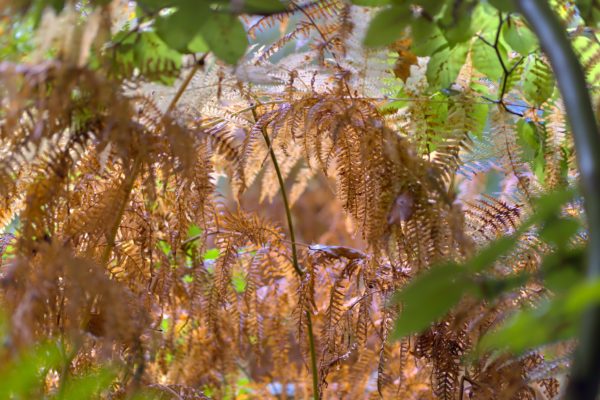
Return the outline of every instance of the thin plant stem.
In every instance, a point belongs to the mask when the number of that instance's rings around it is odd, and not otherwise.
[[[298,260],[295,234],[290,206],[285,187],[285,183],[276,156],[266,129],[263,127],[261,131],[266,144],[269,149],[270,156],[274,167],[280,188],[281,195],[285,210],[291,242],[292,254],[292,261],[293,267],[297,275],[302,279],[305,273],[300,266]],[[309,342],[309,347],[311,363],[313,387],[313,399],[320,399],[318,374],[314,336],[313,331],[311,314],[309,310],[306,311],[307,325],[307,331]],[[251,110],[256,123],[259,119],[255,106]]]

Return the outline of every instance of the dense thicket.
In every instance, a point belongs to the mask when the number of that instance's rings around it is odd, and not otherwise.
[[[2,40],[0,71],[0,273],[5,365],[0,397],[29,398],[251,398],[556,399],[565,381],[580,314],[599,297],[598,284],[582,282],[581,266],[587,237],[582,204],[574,188],[578,177],[573,142],[550,64],[529,27],[513,9],[499,1],[274,1],[25,1],[0,3]],[[599,45],[595,2],[551,1],[584,67],[592,99],[597,103]]]

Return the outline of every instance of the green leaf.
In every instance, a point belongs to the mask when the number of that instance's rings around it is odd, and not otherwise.
[[[483,132],[486,124],[489,112],[489,108],[487,104],[474,104],[471,116],[472,120],[475,121],[471,133],[477,137],[478,139],[482,139]]]
[[[504,12],[512,12],[516,11],[515,8],[514,2],[509,0],[488,0],[490,4],[494,6],[497,10]]]
[[[468,50],[468,43],[461,43],[452,48],[447,46],[432,55],[427,67],[427,77],[430,85],[434,90],[438,89],[447,88],[454,82],[465,61]]]
[[[472,272],[479,272],[491,266],[499,258],[513,249],[517,242],[518,234],[514,234],[509,236],[504,236],[496,240],[480,251],[465,264],[465,267]]]
[[[505,42],[514,50],[524,56],[527,56],[530,52],[534,50],[538,43],[535,35],[527,26],[520,24],[513,20],[509,22],[505,23],[502,28],[502,36]]]
[[[286,4],[283,3],[278,0],[243,0],[243,9],[240,11],[245,14],[275,13],[285,11],[287,8]]]
[[[160,324],[160,328],[163,333],[167,333],[169,330],[170,325],[169,318],[167,317],[163,317]]]
[[[593,282],[585,282],[572,287],[566,299],[562,304],[565,312],[569,314],[574,314],[577,316],[581,314],[584,310],[590,306],[600,304],[600,279]]]
[[[560,212],[563,205],[568,202],[571,201],[575,194],[574,190],[570,188],[562,190],[558,190],[535,199],[533,208],[535,212],[526,223],[522,224],[521,230],[525,229],[534,224],[542,223]]]
[[[552,312],[553,307],[556,309],[561,305],[557,298],[554,301],[543,304],[537,308],[524,310],[515,314],[506,321],[499,329],[488,334],[483,337],[480,342],[477,349],[479,353],[496,349],[507,350],[516,354],[520,354],[529,349],[534,348],[551,341],[562,340],[572,337],[575,333],[574,318],[572,317],[568,319],[562,313]]]
[[[70,379],[68,380],[64,390],[58,398],[68,400],[85,400],[95,398],[102,391],[110,389],[111,383],[115,377],[115,373],[106,368],[100,370],[100,371],[88,374],[82,377]]]
[[[213,12],[201,29],[202,34],[211,51],[220,59],[230,64],[235,64],[245,53],[248,42],[244,27],[237,16],[228,14]]]
[[[545,172],[544,172],[546,161],[544,154],[544,139],[534,123],[521,118],[517,123],[517,144],[520,145],[523,155],[523,159],[527,161],[531,166],[532,170],[540,181],[543,182],[545,178]]]
[[[209,15],[209,10],[206,3],[192,0],[178,1],[178,8],[172,13],[162,17],[157,18],[155,23],[157,35],[170,47],[180,52],[186,52],[188,45],[200,31],[201,28]]]
[[[171,253],[172,250],[170,245],[167,241],[163,240],[159,240],[156,245],[157,245],[158,249],[166,256],[169,257]]]
[[[445,8],[442,18],[438,23],[444,35],[451,46],[470,40],[475,32],[472,25],[471,2],[457,2],[453,6]],[[435,3],[440,4],[439,0]]]
[[[416,3],[424,9],[428,14],[432,16],[436,16],[441,9],[445,6],[445,1],[441,0],[419,0],[414,3]]]
[[[413,42],[411,46],[411,50],[415,55],[424,57],[433,55],[436,52],[448,45],[448,43],[441,31],[436,25],[422,18],[412,20],[411,31],[413,39]]]
[[[188,228],[187,237],[188,239],[192,238],[197,237],[203,233],[201,232],[203,232],[201,228],[195,224],[190,224],[190,225]]]
[[[209,47],[204,38],[201,34],[197,34],[188,44],[187,46],[187,50],[192,53],[205,53],[209,51]]]
[[[206,251],[203,255],[203,259],[206,260],[214,260],[218,258],[220,253],[219,250],[220,249],[214,248]]]
[[[412,11],[406,6],[394,6],[380,11],[371,21],[364,40],[364,44],[369,47],[375,47],[388,45],[398,39],[412,18]]]
[[[392,339],[398,339],[411,334],[417,333],[425,329],[433,322],[442,317],[457,304],[465,293],[477,291],[475,285],[460,267],[455,264],[449,264],[432,268],[393,296],[393,303],[402,303],[403,309],[397,321],[392,335]]]
[[[526,99],[528,100],[536,106],[539,106],[550,98],[554,90],[554,78],[550,66],[539,56],[535,55],[530,60],[528,67],[526,71],[523,85],[523,89]]]
[[[573,218],[569,218],[561,217],[562,218],[551,219],[543,226],[540,232],[540,237],[546,242],[562,247],[567,245],[572,236],[576,234],[581,227],[580,222]]]
[[[472,47],[472,60],[474,68],[488,77],[491,80],[495,82],[499,81],[503,75],[503,70],[494,48],[490,46],[480,39],[476,39]],[[501,56],[506,53],[503,47],[499,47]]]
[[[1,379],[0,382],[0,398],[5,399],[22,398],[20,399],[30,398],[29,393],[43,384],[41,373],[44,369],[56,368],[59,364],[61,358],[56,344],[48,343],[48,344],[32,346],[14,362],[8,362],[4,363],[0,372]]]
[[[135,67],[148,78],[169,85],[175,81],[172,71],[178,69],[181,65],[181,61],[182,55],[165,44],[155,32],[150,31],[146,31],[135,34],[130,34],[128,30],[123,30],[116,34],[113,41],[122,43],[117,48],[116,56],[113,60],[113,73],[120,76],[122,71],[129,72]],[[170,70],[170,73],[161,73],[166,69]]]
[[[584,282],[571,287],[567,294],[563,296],[559,295],[535,308],[531,308],[519,311],[507,320],[499,329],[483,337],[478,347],[479,352],[495,349],[509,350],[517,354],[550,342],[569,339],[576,335],[579,322],[585,310],[589,307],[600,303],[600,281]]]

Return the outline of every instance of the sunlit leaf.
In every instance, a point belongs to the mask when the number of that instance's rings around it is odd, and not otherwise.
[[[505,23],[502,28],[502,37],[511,48],[526,57],[537,45],[537,39],[534,33],[526,26],[513,21],[509,23]]]
[[[463,43],[450,48],[447,46],[432,55],[427,67],[427,77],[430,84],[433,88],[448,88],[455,80],[466,59],[468,48],[468,44]]]
[[[499,81],[503,74],[503,70],[494,48],[489,45],[482,40],[479,39],[474,42],[472,49],[472,61],[474,67],[485,75],[492,81]],[[501,54],[504,53],[504,58],[506,57],[506,53],[503,48],[499,45],[501,50]]]

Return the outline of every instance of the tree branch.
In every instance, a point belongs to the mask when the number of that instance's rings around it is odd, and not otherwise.
[[[588,223],[589,235],[587,259],[587,280],[596,281],[600,275],[600,137],[583,70],[571,46],[564,29],[550,7],[546,0],[515,0],[518,8],[538,36],[542,48],[548,57],[554,71],[561,94],[565,104],[567,115],[573,132]],[[586,311],[583,318],[578,346],[571,371],[571,376],[564,398],[570,400],[595,400],[598,394],[600,379],[600,306],[594,306]]]

